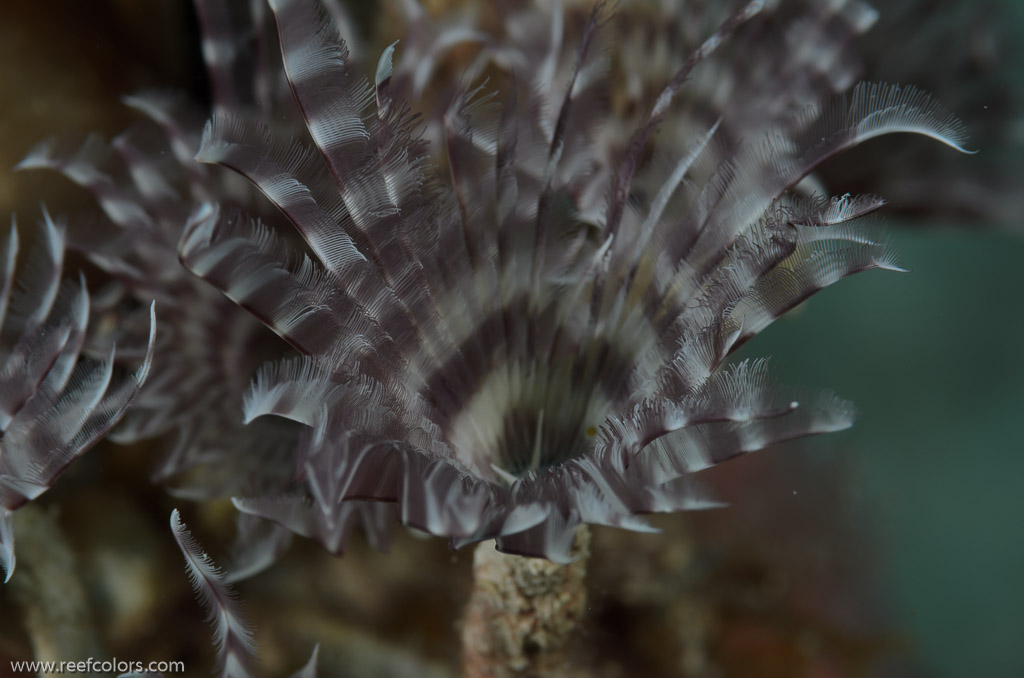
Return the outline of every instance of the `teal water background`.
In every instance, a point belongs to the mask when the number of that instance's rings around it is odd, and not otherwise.
[[[809,300],[803,307],[764,332],[742,350],[744,356],[772,355],[773,371],[784,383],[826,386],[855,401],[860,412],[857,424],[836,443],[836,453],[850,455],[847,500],[875,548],[878,592],[893,628],[906,640],[913,663],[937,678],[1020,678],[1024,673],[1024,313],[1024,237],[985,231],[963,225],[943,228],[891,225],[889,236],[908,275],[873,270],[842,282]]]

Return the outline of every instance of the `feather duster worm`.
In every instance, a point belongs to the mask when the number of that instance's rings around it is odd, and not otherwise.
[[[246,193],[224,182],[216,186],[190,157],[198,140],[198,124],[188,125],[191,109],[176,97],[151,93],[128,97],[125,101],[150,119],[116,138],[109,146],[93,136],[78,149],[67,153],[52,140],[39,145],[18,165],[19,169],[48,169],[56,171],[93,193],[101,213],[71,219],[68,247],[83,254],[111,279],[93,301],[93,314],[104,320],[90,333],[89,346],[117,341],[126,360],[139,355],[143,328],[142,301],[159,299],[163,329],[157,341],[153,374],[132,409],[111,436],[117,442],[128,443],[160,436],[172,436],[167,456],[154,473],[155,480],[170,481],[178,493],[194,497],[222,497],[241,490],[272,489],[275,477],[288,474],[285,449],[294,444],[294,431],[282,422],[267,422],[244,429],[240,418],[241,395],[257,364],[280,353],[272,337],[260,325],[180,267],[175,246],[192,205],[216,194],[219,199],[246,202]]]
[[[217,665],[214,671],[224,678],[250,678],[254,674],[256,645],[252,628],[244,618],[237,596],[231,587],[228,576],[217,566],[181,520],[179,510],[173,509],[170,519],[171,530],[185,560],[187,574],[197,596],[209,613],[208,620],[214,632],[213,640],[217,653]],[[291,678],[315,678],[319,646],[315,646],[309,661]]]
[[[884,194],[899,212],[935,216],[966,215],[989,223],[1014,221],[1020,194],[1012,178],[1019,175],[1021,136],[1017,130],[1024,106],[1016,88],[1024,56],[1013,37],[1011,12],[994,1],[951,7],[928,0],[899,0],[873,6],[860,0],[768,2],[744,30],[744,38],[720,45],[715,59],[690,75],[685,99],[674,106],[671,124],[659,130],[658,147],[685,147],[686,141],[721,118],[715,141],[717,150],[758,139],[767,127],[785,127],[798,120],[801,108],[847,91],[861,78],[882,78],[921,86],[966,118],[976,144],[987,152],[967,162],[950,162],[941,149],[908,138],[862,147],[842,160],[820,168],[804,187],[825,193],[822,184]],[[556,3],[510,3],[495,11],[474,3],[461,12],[448,12],[432,20],[414,3],[399,4],[410,35],[397,58],[392,90],[427,114],[427,138],[440,143],[443,135],[429,120],[439,117],[453,90],[453,83],[431,76],[434,69],[475,74],[504,69],[557,99],[569,75],[572,59],[551,60],[554,46],[568,51],[578,40],[592,1],[566,0]],[[602,30],[609,47],[605,61],[612,83],[607,103],[611,116],[602,132],[591,141],[606,148],[606,156],[613,159],[663,87],[727,11],[729,3],[668,3],[652,0],[616,3],[615,19]],[[403,34],[387,32],[387,41]]]
[[[124,101],[145,119],[107,144],[92,136],[77,151],[67,152],[51,139],[32,150],[17,168],[55,170],[93,194],[101,214],[72,219],[69,247],[83,254],[111,279],[94,305],[94,314],[107,319],[108,336],[91,337],[93,344],[116,339],[121,346],[138,346],[140,300],[159,298],[163,331],[158,339],[152,377],[112,439],[126,444],[159,436],[168,440],[166,457],[153,474],[154,480],[168,483],[176,495],[200,499],[283,489],[289,480],[297,427],[283,421],[264,420],[244,427],[241,415],[243,394],[258,365],[288,349],[255,320],[180,266],[176,245],[193,206],[212,199],[243,206],[258,214],[259,207],[245,183],[223,173],[213,173],[193,160],[207,112],[178,96],[152,91],[125,97]],[[282,106],[282,98],[273,96],[261,30],[266,10],[258,3],[199,2],[195,3],[204,31],[204,52],[213,86],[213,110],[274,116]]]
[[[89,297],[83,277],[74,282],[62,279],[65,250],[64,228],[44,212],[39,234],[20,271],[15,271],[20,239],[13,224],[0,253],[0,432],[0,562],[9,580],[15,565],[12,520],[13,511],[45,492],[74,460],[96,443],[122,418],[148,376],[153,356],[156,328],[153,304],[147,310],[149,329],[141,364],[135,372],[122,379],[115,376],[115,349],[110,345],[98,359],[82,353],[89,319]]]
[[[434,172],[407,105],[392,89],[392,47],[382,55],[373,85],[357,74],[337,30],[314,0],[272,0],[286,78],[312,142],[282,136],[263,123],[221,113],[208,122],[197,159],[229,167],[249,179],[290,221],[309,249],[293,253],[269,228],[231,208],[205,204],[193,212],[180,243],[181,261],[289,342],[302,356],[261,369],[245,401],[246,419],[275,414],[309,426],[298,451],[299,494],[235,500],[239,510],[273,519],[336,550],[342,542],[352,499],[396,503],[401,521],[461,545],[494,537],[502,551],[565,561],[577,526],[583,522],[646,530],[640,514],[706,507],[714,503],[693,487],[692,472],[790,438],[846,428],[852,421],[852,406],[828,393],[796,393],[775,387],[761,361],[721,367],[732,351],[797,303],[842,277],[869,268],[897,269],[867,215],[883,203],[873,196],[827,198],[793,191],[826,158],[874,136],[896,132],[919,132],[963,151],[964,129],[949,113],[912,88],[860,84],[847,98],[760,126],[742,91],[728,92],[726,114],[664,148],[654,141],[658,128],[670,126],[691,75],[714,65],[716,52],[764,9],[753,1],[727,17],[682,63],[620,150],[593,142],[613,124],[602,112],[609,84],[597,49],[602,13],[591,13],[567,68],[559,40],[552,39],[539,73],[567,72],[560,96],[534,82],[517,81],[505,97],[473,88],[460,94],[440,119],[447,176]],[[743,139],[720,140],[736,116],[745,120]]]
[[[185,559],[188,575],[197,596],[209,612],[209,621],[214,631],[214,642],[217,649],[217,671],[225,678],[246,678],[251,676],[254,664],[255,642],[252,629],[243,619],[236,596],[226,582],[224,576],[181,521],[179,512],[176,508],[171,514],[170,523],[173,534]]]
[[[224,172],[212,172],[193,160],[206,114],[180,96],[152,90],[125,97],[124,102],[143,116],[143,120],[108,143],[93,135],[78,149],[68,150],[52,139],[39,144],[19,163],[17,170],[54,170],[92,193],[100,212],[71,218],[67,247],[84,255],[109,280],[90,305],[95,322],[84,342],[94,350],[116,340],[121,361],[139,360],[144,346],[143,301],[160,300],[162,330],[156,341],[152,375],[111,439],[122,444],[160,437],[169,451],[153,473],[154,480],[166,483],[175,495],[196,499],[225,498],[235,493],[281,492],[291,481],[297,426],[281,419],[266,418],[246,425],[242,416],[243,394],[258,365],[289,348],[256,320],[183,268],[178,259],[177,244],[192,207],[213,199],[259,214],[262,206],[246,183]],[[275,86],[269,64],[266,8],[260,3],[196,0],[196,7],[203,30],[203,51],[212,86],[213,111],[235,115],[257,115],[290,132],[300,131],[278,117],[298,117],[288,91]],[[286,549],[290,533],[248,516],[240,516],[237,556],[228,578],[239,579],[259,571]],[[378,547],[387,548],[383,508],[347,506],[353,520],[363,519],[379,527],[373,531]],[[327,2],[333,20],[347,35],[353,32],[340,6]]]
[[[1015,229],[1024,204],[1019,178],[1024,174],[1024,101],[1019,84],[1024,73],[1024,50],[1016,32],[1021,23],[1016,5],[996,2],[949,4],[928,0],[900,0],[885,3],[877,24],[857,45],[868,77],[883,77],[916,84],[925,88],[964,118],[971,130],[973,143],[986,151],[968,162],[944,163],[937,148],[905,143],[883,148],[865,146],[847,161],[831,164],[822,174],[826,180],[855,190],[865,187],[883,192],[897,210],[919,214],[923,212],[968,219],[973,224],[1003,224]]]

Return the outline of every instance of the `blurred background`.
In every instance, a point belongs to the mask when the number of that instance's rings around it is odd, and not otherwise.
[[[660,517],[661,536],[596,529],[589,578],[590,608],[576,654],[591,676],[625,675],[1000,678],[1024,677],[1024,317],[1024,216],[1005,208],[994,221],[965,217],[913,219],[896,202],[890,238],[909,274],[869,272],[822,292],[744,347],[739,358],[772,355],[773,371],[784,383],[828,387],[857,403],[861,414],[855,429],[744,457],[704,475],[731,507],[708,513]],[[202,101],[205,87],[194,18],[187,0],[55,0],[6,6],[0,32],[0,204],[24,226],[37,221],[41,200],[55,213],[72,213],[90,202],[88,196],[52,175],[9,171],[35,143],[54,134],[77,141],[93,130],[111,138],[135,118],[118,98],[147,86],[181,90]],[[327,675],[453,675],[458,656],[458,612],[469,593],[471,549],[452,553],[441,540],[423,540],[402,532],[388,556],[371,551],[358,537],[346,558],[333,559],[311,544],[297,544],[280,564],[239,587],[256,629],[266,675],[285,675],[304,661],[314,642],[320,641]],[[213,661],[208,632],[166,525],[171,507],[179,505],[197,536],[216,558],[232,533],[230,506],[186,506],[145,482],[155,450],[102,445],[85,456],[39,504],[68,537],[111,657],[185,659],[191,675],[206,675]],[[10,660],[30,658],[19,602],[0,586],[0,676]],[[987,154],[1006,154],[1012,173],[1024,165],[1024,120],[1016,110],[1016,136],[994,141],[982,132],[979,156],[944,155],[943,161],[965,165]],[[996,66],[1005,74],[991,101],[1020,100],[1024,63],[998,48]],[[1024,5],[989,3],[1002,28],[1024,32]],[[945,103],[970,121],[988,109],[983,98]],[[367,2],[355,14],[370,35],[377,15]],[[921,13],[951,11],[972,3],[921,3]],[[1024,196],[1024,175],[1007,173],[1000,181]],[[832,183],[838,193],[859,187]],[[945,77],[933,72],[921,85]]]

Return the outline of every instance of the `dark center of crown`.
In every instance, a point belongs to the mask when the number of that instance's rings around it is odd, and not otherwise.
[[[457,458],[475,474],[487,480],[509,484],[516,479],[581,456],[589,450],[606,413],[610,400],[596,380],[581,376],[575,356],[566,356],[554,364],[514,364],[495,367],[472,396],[465,402],[448,427],[448,438]]]

